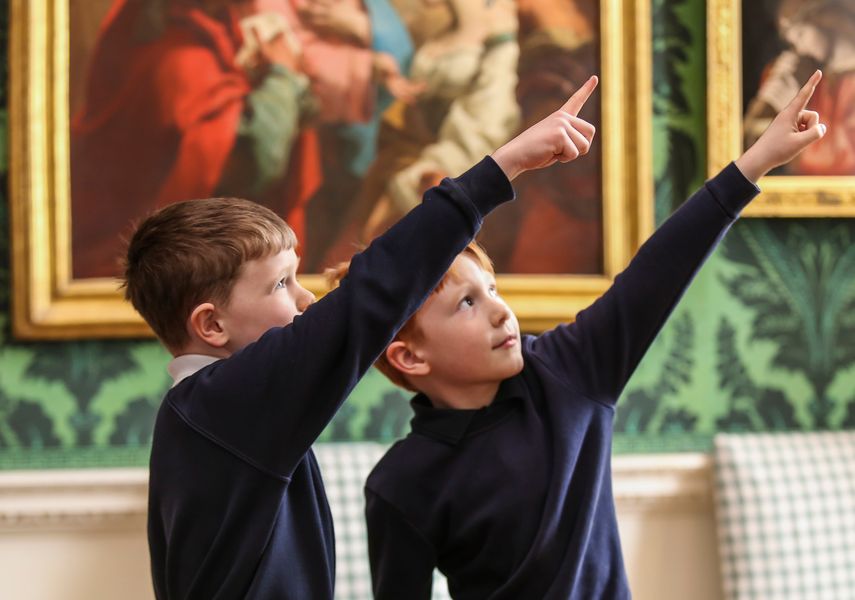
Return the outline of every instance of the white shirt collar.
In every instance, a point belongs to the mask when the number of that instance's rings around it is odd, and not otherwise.
[[[201,369],[221,359],[222,358],[207,355],[195,354],[186,354],[174,358],[169,363],[167,369],[174,381],[173,388],[184,379],[192,375]]]

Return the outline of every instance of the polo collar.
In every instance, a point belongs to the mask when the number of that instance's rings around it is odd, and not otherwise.
[[[520,374],[502,382],[491,405],[476,409],[462,409],[434,408],[425,394],[418,394],[410,401],[415,414],[411,422],[411,428],[415,432],[452,445],[456,445],[469,434],[475,434],[491,426],[503,418],[516,407],[518,402],[526,397],[526,387]]]
[[[173,388],[177,385],[184,379],[194,374],[203,368],[221,359],[222,358],[207,355],[195,354],[187,354],[173,358],[167,366],[167,370],[173,379]]]

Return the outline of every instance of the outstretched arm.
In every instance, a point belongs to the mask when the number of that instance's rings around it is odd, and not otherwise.
[[[287,478],[364,373],[441,279],[453,260],[474,237],[485,215],[514,194],[505,173],[517,174],[585,154],[594,131],[591,127],[586,138],[573,124],[582,121],[562,109],[500,148],[495,159],[487,158],[457,179],[447,179],[427,193],[423,202],[352,260],[348,274],[335,289],[287,326],[270,330],[261,339],[181,384],[188,387],[177,409],[185,420],[224,447],[267,472]],[[578,111],[593,88],[595,80],[568,101],[569,111]]]
[[[575,323],[561,326],[540,336],[534,343],[533,352],[548,357],[564,367],[568,381],[592,399],[609,404],[614,403],[639,362],[698,271],[744,207],[759,191],[754,182],[771,169],[790,160],[823,135],[825,130],[817,114],[803,110],[821,76],[817,72],[787,106],[753,147],[701,188],[662,225],[641,248],[628,267],[618,276],[610,289],[597,301],[578,315]]]

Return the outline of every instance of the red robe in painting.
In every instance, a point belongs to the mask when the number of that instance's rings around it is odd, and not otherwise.
[[[127,235],[133,222],[158,207],[178,201],[213,196],[235,141],[246,96],[251,92],[250,82],[233,60],[241,38],[234,19],[216,20],[189,2],[174,1],[166,10],[162,33],[150,40],[140,39],[143,13],[150,4],[144,0],[117,0],[105,19],[90,67],[85,106],[73,120],[71,131],[73,277],[116,276],[123,249],[122,234]],[[311,132],[302,132],[293,149],[289,175],[285,177],[280,190],[266,196],[265,202],[294,226],[299,238],[302,206],[319,182],[317,150]]]

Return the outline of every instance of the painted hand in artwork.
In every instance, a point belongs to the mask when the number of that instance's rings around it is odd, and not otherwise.
[[[293,72],[298,72],[301,50],[300,44],[296,36],[281,14],[270,12],[263,12],[249,15],[240,20],[239,26],[243,35],[244,43],[235,56],[235,62],[254,79],[264,76],[271,65],[278,64],[287,68]]]
[[[426,85],[422,82],[416,82],[409,79],[401,73],[397,60],[390,54],[383,52],[374,52],[372,59],[373,72],[376,80],[396,99],[408,104],[413,103],[424,90]]]
[[[298,14],[304,23],[319,33],[338,37],[346,41],[352,42],[367,48],[371,42],[371,27],[369,15],[365,10],[356,5],[345,2],[337,2],[333,0],[310,0],[298,6]]]

